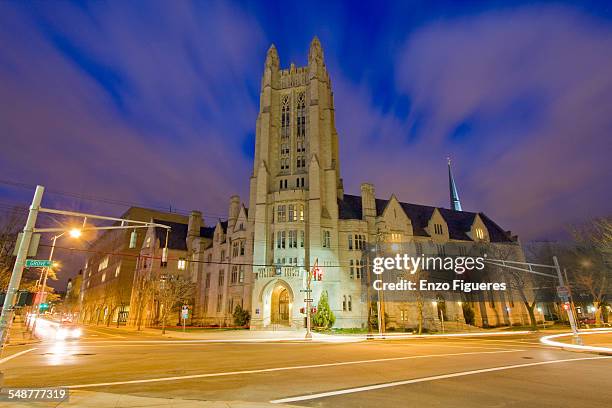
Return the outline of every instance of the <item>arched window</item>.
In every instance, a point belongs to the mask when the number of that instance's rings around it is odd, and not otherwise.
[[[289,95],[282,96],[281,107],[281,138],[284,140],[289,138],[290,134],[290,108]]]
[[[304,139],[306,134],[306,114],[305,93],[303,92],[298,94],[297,99],[296,131],[296,135],[298,139]]]

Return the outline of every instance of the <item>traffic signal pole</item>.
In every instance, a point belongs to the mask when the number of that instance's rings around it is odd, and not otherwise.
[[[1,355],[6,341],[12,320],[17,291],[18,291],[24,267],[36,221],[40,207],[44,190],[43,186],[38,185],[36,188],[25,226],[24,226],[22,238],[18,248],[16,259],[0,316],[0,355]]]
[[[578,334],[578,332],[575,317],[573,311],[572,305],[570,302],[570,307],[568,311],[568,316],[572,332],[573,332],[573,338],[574,344],[582,344],[582,341]],[[565,284],[558,261],[557,257],[553,255],[553,263],[558,276],[559,282],[560,287],[565,287]]]

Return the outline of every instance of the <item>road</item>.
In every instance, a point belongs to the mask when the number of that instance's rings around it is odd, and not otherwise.
[[[272,343],[223,343],[160,339],[154,336],[102,328],[87,328],[82,339],[60,343],[46,342],[33,345],[12,346],[8,354],[31,350],[1,364],[5,387],[69,386],[73,389],[142,396],[199,400],[235,400],[259,402],[279,402],[299,406],[328,407],[579,407],[610,407],[612,399],[612,358],[593,354],[569,352],[542,345],[538,342],[539,335],[517,335],[498,337],[411,339],[341,343],[278,342]]]

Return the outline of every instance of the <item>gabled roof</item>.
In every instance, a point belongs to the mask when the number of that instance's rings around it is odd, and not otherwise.
[[[169,226],[171,228],[168,235],[168,249],[187,250],[186,241],[188,225],[181,223],[165,221],[154,219],[153,222]],[[166,228],[156,227],[155,230],[155,235],[159,242],[160,248],[165,247],[166,233]]]
[[[449,235],[450,239],[463,240],[472,240],[467,234],[471,229],[472,225],[477,214],[480,216],[488,231],[491,242],[513,242],[510,236],[500,227],[483,213],[477,213],[462,211],[456,211],[448,209],[410,203],[399,202],[408,217],[411,221],[414,235],[419,236],[429,236],[425,229],[433,213],[437,208],[448,225]],[[342,200],[338,200],[339,214],[339,219],[362,219],[362,213],[361,196],[351,195],[345,194]],[[382,215],[387,205],[389,200],[375,199],[377,216]]]
[[[213,227],[201,227],[200,230],[200,236],[205,238],[209,238],[212,239],[214,235],[214,232],[215,228]]]
[[[186,240],[188,231],[188,224],[167,221],[154,219],[154,223],[166,225],[171,227],[168,237],[168,249],[187,250]],[[155,235],[158,240],[159,238],[160,248],[165,247],[166,229],[159,227],[155,227]],[[200,227],[200,237],[212,238],[214,233],[215,227]]]

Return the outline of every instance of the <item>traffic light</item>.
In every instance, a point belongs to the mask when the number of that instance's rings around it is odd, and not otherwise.
[[[317,307],[312,307],[311,310],[311,314],[316,314],[317,312]]]
[[[301,314],[305,314],[305,307],[301,307],[300,310],[300,312]]]
[[[39,307],[40,312],[44,312],[48,310],[49,308],[49,304],[47,303],[41,303]]]
[[[563,305],[563,309],[566,311],[567,311],[571,308],[570,307],[569,303],[564,303]]]

